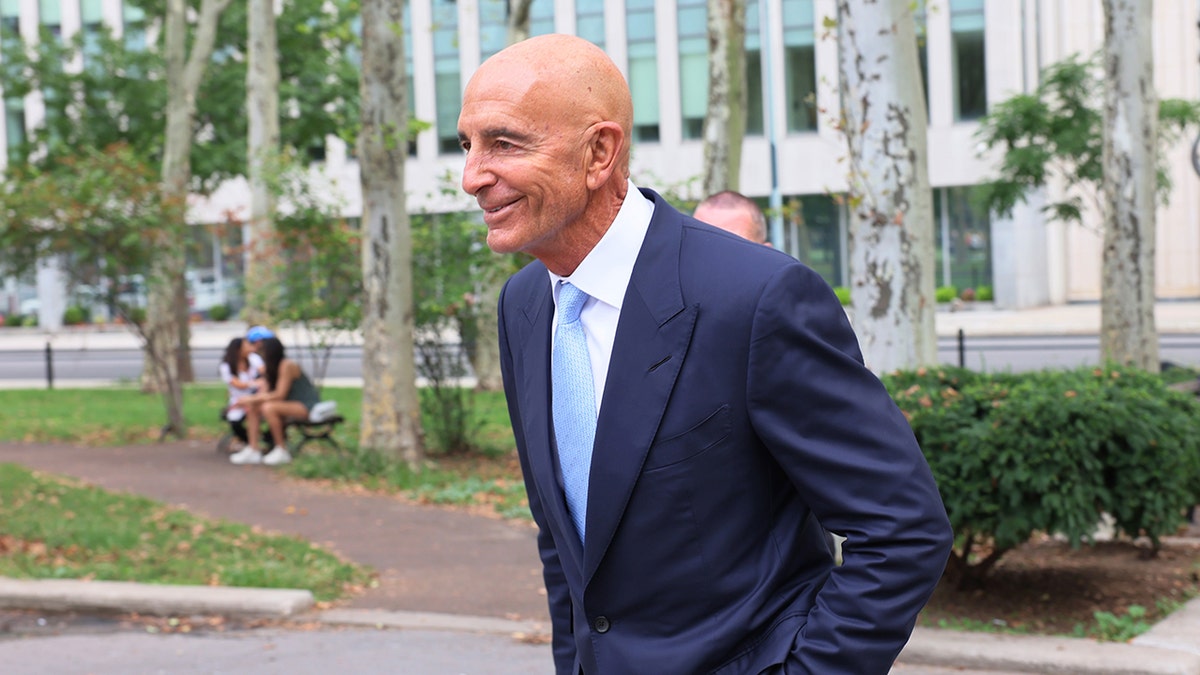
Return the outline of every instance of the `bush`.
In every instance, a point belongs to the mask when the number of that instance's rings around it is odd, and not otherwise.
[[[64,311],[63,320],[64,324],[70,326],[82,325],[89,321],[89,315],[88,311],[81,307],[77,306],[70,306]]]
[[[976,300],[982,302],[990,302],[994,300],[993,287],[989,285],[980,285],[975,289],[976,293]]]
[[[38,327],[38,318],[36,314],[32,314],[21,317],[20,326],[27,327]]]
[[[213,321],[224,321],[228,319],[231,313],[229,306],[225,304],[220,304],[209,307],[208,314],[209,318]]]
[[[835,286],[833,289],[837,298],[843,306],[849,306],[851,303],[850,289],[843,286]]]
[[[7,327],[19,327],[23,325],[23,317],[18,314],[13,314],[5,317],[3,325]]]
[[[950,302],[958,297],[958,291],[956,287],[951,285],[952,286],[941,286],[936,288],[935,295],[936,302],[940,304]]]
[[[950,564],[965,586],[977,585],[1004,553],[1028,540],[1036,532],[1063,534],[1074,546],[1091,539],[1102,511],[1112,515],[1120,531],[1132,536],[1146,535],[1157,552],[1160,537],[1174,532],[1182,522],[1182,511],[1200,498],[1200,442],[1196,441],[1200,407],[1189,395],[1168,390],[1158,376],[1110,367],[1020,374],[985,375],[949,368],[896,373],[883,379],[908,419],[938,482],[958,542]],[[975,552],[985,549],[991,551],[980,559]]]

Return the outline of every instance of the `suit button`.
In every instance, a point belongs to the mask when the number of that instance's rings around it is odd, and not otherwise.
[[[610,628],[610,621],[604,616],[599,616],[594,621],[594,630],[598,633],[602,634],[608,632]]]

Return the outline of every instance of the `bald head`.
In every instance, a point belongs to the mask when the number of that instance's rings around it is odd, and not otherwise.
[[[696,207],[693,216],[697,219],[757,243],[767,243],[767,225],[765,215],[754,201],[735,191],[725,191],[709,196]]]
[[[624,77],[608,55],[597,46],[579,37],[562,34],[549,34],[534,37],[511,45],[486,60],[468,83],[464,99],[496,87],[509,88],[509,93],[531,98],[544,106],[540,110],[544,116],[583,125],[604,121],[617,122],[624,132],[624,153],[626,166],[633,119],[631,94]]]
[[[485,61],[471,78],[464,91],[458,131],[466,156],[462,185],[483,209],[490,247],[499,252],[524,251],[535,255],[557,274],[569,275],[607,230],[616,217],[628,187],[632,102],[628,85],[611,59],[595,45],[575,36],[552,34],[532,38],[509,46]]]

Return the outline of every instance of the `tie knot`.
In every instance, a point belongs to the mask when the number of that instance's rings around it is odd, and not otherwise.
[[[571,323],[579,320],[582,308],[589,296],[579,288],[567,282],[563,282],[560,287],[558,301],[559,323]]]

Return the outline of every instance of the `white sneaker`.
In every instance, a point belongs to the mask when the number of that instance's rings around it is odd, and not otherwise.
[[[288,463],[292,461],[292,457],[286,448],[278,445],[261,459],[262,463],[269,465],[278,465]]]
[[[259,464],[263,462],[263,455],[259,450],[252,446],[248,445],[241,450],[233,454],[229,457],[231,463],[240,465],[243,464]]]

